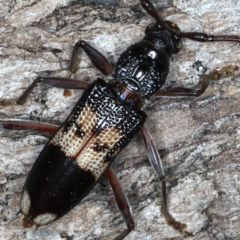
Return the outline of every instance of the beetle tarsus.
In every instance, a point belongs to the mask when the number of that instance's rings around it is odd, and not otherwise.
[[[40,81],[41,83],[41,77],[37,77],[33,82],[24,92],[18,99],[16,102],[17,104],[22,105],[25,103],[27,98],[34,88]]]
[[[193,233],[184,229],[188,228],[187,227],[187,225],[176,220],[174,218],[168,211],[163,210],[163,207],[161,207],[161,211],[165,218],[168,224],[181,233],[187,236],[193,236]]]

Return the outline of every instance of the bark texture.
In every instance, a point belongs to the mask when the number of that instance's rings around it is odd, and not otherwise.
[[[161,155],[168,179],[169,201],[170,211],[174,217],[188,225],[188,230],[194,232],[190,240],[209,239],[240,239],[240,113],[239,109],[240,93],[240,82],[239,71],[233,75],[211,83],[205,94],[197,98],[181,98],[152,101],[147,109],[148,119],[145,125],[150,132]],[[28,119],[59,124],[64,120],[83,91],[71,90],[72,96],[63,97],[63,90],[39,85],[23,106],[15,105],[14,101],[37,76],[68,76],[67,68],[74,43],[80,39],[84,39],[101,52],[105,54],[113,65],[125,48],[142,38],[146,26],[153,21],[141,7],[139,1],[113,0],[102,1],[98,0],[93,1],[53,0],[6,1],[0,0],[0,119]],[[31,131],[9,131],[0,129],[0,239],[79,239],[84,240],[111,239],[124,229],[125,225],[115,203],[114,197],[109,186],[97,185],[85,199],[68,214],[53,224],[37,229],[24,229],[16,215],[19,210],[21,191],[27,175],[31,167],[50,135]],[[182,235],[167,225],[160,212],[161,200],[161,188],[153,170],[148,161],[140,134],[139,133],[116,160],[114,166],[129,199],[136,224],[135,230],[126,239],[150,240],[169,239],[185,239]],[[193,1],[167,0],[165,1],[153,1],[163,18],[174,22],[184,31],[202,31],[207,33],[240,35],[240,8],[237,0],[219,1],[199,0]],[[171,58],[171,66],[167,85],[197,87],[204,71],[211,71],[229,65],[240,65],[240,44],[227,42],[209,43],[199,43],[184,39],[181,52]],[[83,52],[75,78],[91,82],[102,75],[96,70]]]

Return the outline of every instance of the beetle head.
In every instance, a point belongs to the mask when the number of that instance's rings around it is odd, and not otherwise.
[[[146,10],[148,14],[152,16],[156,21],[155,23],[151,24],[146,28],[145,32],[145,36],[144,40],[145,40],[153,44],[156,49],[166,52],[169,58],[172,54],[178,53],[180,50],[182,45],[181,40],[180,34],[180,30],[177,25],[169,21],[165,21],[158,15],[157,11],[153,5],[149,0],[141,0],[142,7]]]
[[[144,40],[150,42],[157,49],[165,52],[168,56],[169,57],[173,54],[175,54],[179,52],[182,46],[182,44],[180,34],[180,30],[177,25],[169,21],[164,21],[160,26],[158,22],[149,25],[146,29],[145,31],[145,35]]]

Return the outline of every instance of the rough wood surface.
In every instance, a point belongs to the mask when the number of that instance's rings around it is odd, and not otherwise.
[[[160,152],[168,178],[169,202],[170,211],[177,219],[188,224],[188,229],[195,235],[188,239],[240,239],[240,119],[239,103],[240,99],[240,83],[239,72],[231,76],[212,83],[204,95],[198,98],[166,99],[155,102],[147,109],[148,119],[145,125],[149,130]],[[86,40],[106,55],[113,64],[126,47],[141,39],[145,28],[152,20],[143,10],[138,1],[115,0],[69,1],[35,1],[1,1],[0,12],[0,100],[2,104],[0,111],[0,119],[30,119],[59,124],[64,120],[82,92],[72,91],[72,97],[63,97],[63,90],[39,85],[24,106],[6,104],[16,99],[36,76],[68,76],[67,68],[74,43],[79,39]],[[8,131],[0,129],[0,239],[104,239],[113,239],[125,226],[115,204],[113,195],[109,186],[97,185],[84,201],[68,214],[57,222],[38,229],[23,229],[18,219],[14,220],[19,209],[21,190],[30,168],[50,135],[28,131]],[[137,228],[125,239],[147,239],[151,240],[168,239],[185,239],[182,235],[167,225],[160,212],[161,198],[161,189],[153,170],[148,161],[140,133],[116,160],[114,166],[131,204]],[[164,18],[176,22],[183,31],[202,31],[215,34],[231,34],[240,35],[240,8],[236,0],[223,1],[213,0],[175,1],[153,1]],[[183,85],[187,87],[197,86],[200,81],[200,77],[206,68],[210,71],[231,64],[240,65],[240,43],[200,43],[184,40],[182,51],[171,59],[171,67],[167,85]],[[90,82],[102,75],[92,65],[84,53],[75,77]],[[161,9],[162,4],[166,9]]]

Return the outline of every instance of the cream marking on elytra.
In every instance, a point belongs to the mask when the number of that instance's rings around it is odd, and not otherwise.
[[[109,162],[105,161],[104,159],[106,156],[108,152],[122,136],[122,135],[121,131],[120,131],[115,128],[111,126],[106,126],[97,136],[95,135],[91,138],[87,145],[78,156],[76,160],[78,164],[82,169],[90,171],[95,178],[96,179],[98,179],[104,171],[109,165]],[[109,147],[98,152],[94,150],[94,146],[97,141],[100,145],[106,144]]]
[[[98,133],[94,133],[93,130],[96,124],[100,125],[98,117],[96,113],[92,111],[90,106],[85,106],[79,116],[75,121],[76,124],[81,126],[81,129],[85,134],[81,137],[76,136],[77,127],[73,124],[65,133],[64,130],[64,125],[60,130],[49,143],[60,147],[63,152],[69,157],[76,158],[76,161],[80,168],[91,172],[96,179],[98,179],[105,169],[109,166],[109,162],[105,162],[104,159],[108,152],[122,136],[122,133],[120,129],[117,129],[113,126],[109,126],[106,124],[104,124],[104,120],[102,120],[103,125]],[[105,145],[108,147],[98,152],[94,150],[94,146],[97,142],[100,145]]]
[[[43,213],[45,214],[41,214],[34,218],[33,221],[36,225],[40,226],[48,224],[53,221],[57,218],[57,214],[47,213]]]
[[[64,130],[64,126],[59,130],[55,136],[50,142],[50,144],[56,145],[61,147],[61,149],[65,154],[67,156],[73,157],[77,155],[79,151],[82,147],[88,140],[91,136],[93,134],[91,130],[95,127],[98,120],[96,115],[97,114],[93,112],[89,106],[85,106],[82,111],[78,118],[74,122],[81,126],[81,130],[85,133],[84,134],[81,138],[74,133],[78,130],[74,123],[65,133]]]
[[[22,195],[20,204],[21,212],[26,215],[28,214],[30,209],[31,203],[31,201],[28,191],[24,190],[24,191]]]

